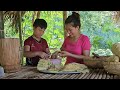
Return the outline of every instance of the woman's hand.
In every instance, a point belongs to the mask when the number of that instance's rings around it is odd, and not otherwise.
[[[64,57],[71,56],[71,53],[70,53],[66,51],[61,51],[61,52],[60,56]]]
[[[60,52],[61,51],[55,51],[51,56],[52,59],[56,59],[58,55]]]

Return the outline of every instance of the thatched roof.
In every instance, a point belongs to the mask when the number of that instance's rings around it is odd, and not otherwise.
[[[21,17],[23,17],[26,12],[31,12],[29,11],[3,11],[4,19],[4,21],[8,21],[6,20],[10,19],[12,24],[10,25],[15,26],[16,25],[18,20],[19,20],[19,12],[21,12]],[[36,17],[40,17],[40,11],[32,11],[33,13],[33,18]],[[51,14],[53,12],[57,12],[55,11],[41,11],[47,14]]]
[[[20,11],[4,11],[3,13],[4,17],[4,21],[7,21],[9,18],[11,22],[11,26],[16,28],[16,32],[18,32],[17,25],[18,27],[19,14]],[[27,12],[25,11],[21,11],[21,17]]]
[[[19,17],[19,13],[20,11],[5,11],[3,12],[4,16],[4,19],[5,21],[9,19],[11,20],[11,25],[14,27],[16,27],[18,23]],[[112,17],[113,15],[113,19],[116,23],[117,22],[120,20],[120,11],[111,11],[113,12]],[[35,15],[37,17],[39,17],[40,13],[40,11],[33,11],[33,22],[34,20]],[[21,11],[21,16],[22,18],[26,12],[30,12],[28,11]],[[44,11],[44,13],[50,14],[52,13],[49,11]],[[51,12],[56,12],[57,11],[53,11]],[[42,10],[42,12],[43,12],[43,11]]]

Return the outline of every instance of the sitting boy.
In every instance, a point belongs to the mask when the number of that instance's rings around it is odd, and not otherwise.
[[[47,22],[43,19],[36,19],[33,25],[33,35],[27,38],[24,42],[24,55],[26,58],[26,65],[28,65],[37,66],[38,62],[40,59],[40,58],[45,59],[47,59],[49,57],[50,53],[50,51],[46,40],[41,37],[44,33],[46,28],[47,28]]]

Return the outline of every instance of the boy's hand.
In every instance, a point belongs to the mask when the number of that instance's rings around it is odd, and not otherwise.
[[[37,52],[38,56],[42,58],[43,59],[48,59],[49,57],[49,55],[47,53],[43,52]]]

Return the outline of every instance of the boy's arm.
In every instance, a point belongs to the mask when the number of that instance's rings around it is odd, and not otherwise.
[[[50,49],[48,48],[46,48],[46,52],[47,54],[51,54],[50,51]]]
[[[37,56],[37,52],[34,52],[30,51],[30,46],[29,45],[25,45],[24,48],[24,54],[23,52],[24,57],[28,57],[29,58]]]
[[[24,53],[23,54],[24,56],[29,58],[38,56],[42,58],[46,58],[44,59],[48,58],[48,54],[47,54],[44,52],[40,51],[36,51],[34,52],[30,51],[30,46],[29,45],[25,45],[24,48]]]

